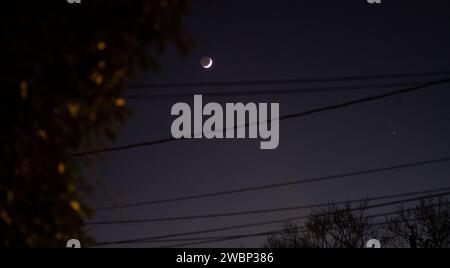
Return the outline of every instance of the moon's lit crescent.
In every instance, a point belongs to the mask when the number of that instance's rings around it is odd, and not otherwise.
[[[209,57],[205,57],[201,58],[200,62],[202,67],[206,69],[210,68],[212,66],[213,62],[213,60]]]
[[[211,58],[209,58],[209,63],[208,64],[203,67],[205,68],[210,68],[212,66],[213,62]]]

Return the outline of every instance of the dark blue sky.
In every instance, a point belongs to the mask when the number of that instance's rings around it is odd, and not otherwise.
[[[450,70],[450,4],[446,1],[428,1],[384,0],[381,5],[369,5],[363,0],[341,1],[233,1],[196,2],[186,22],[197,44],[186,59],[182,59],[174,48],[170,47],[160,59],[162,69],[160,74],[147,74],[135,82],[168,83],[314,78],[420,72],[444,72]],[[441,157],[450,155],[450,92],[447,84],[414,93],[286,121],[280,122],[280,146],[275,150],[259,150],[259,140],[191,140],[139,148],[105,154],[103,160],[88,174],[96,182],[94,206],[98,207],[226,190],[374,168]],[[365,197],[450,186],[450,164],[438,164],[429,166],[356,177],[350,179],[302,185],[226,196],[97,213],[94,220],[121,220],[141,218],[178,216],[280,207]],[[91,231],[98,242],[191,231],[303,215],[309,211],[287,212],[201,220],[105,226],[98,226]],[[171,106],[178,101],[192,102],[192,98],[129,100],[128,104],[133,113],[114,145],[120,145],[169,137],[172,120],[170,113]],[[389,91],[394,88],[270,96],[205,97],[205,101],[228,102],[279,102],[281,115],[301,111]],[[215,90],[242,90],[279,89],[331,85],[348,85],[343,82],[262,87],[157,89],[151,92],[211,92]],[[207,244],[213,247],[262,247],[264,238],[254,238]],[[281,228],[281,223],[266,226],[209,234],[214,236],[256,232]],[[213,68],[204,71],[198,62],[205,54],[215,59]],[[424,78],[412,78],[400,81],[422,81]]]

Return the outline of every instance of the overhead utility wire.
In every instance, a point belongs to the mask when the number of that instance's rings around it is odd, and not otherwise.
[[[198,219],[211,217],[211,215],[193,215],[195,216],[178,217],[156,218],[143,219],[123,220],[101,221],[86,222],[85,225],[103,225],[124,224],[134,224],[154,222],[163,222],[176,221],[194,219]],[[368,208],[374,208],[382,206],[385,206],[385,204],[396,204],[414,201],[420,200],[424,198],[422,197],[418,197],[414,198],[409,199],[392,201],[380,204],[372,205]],[[434,194],[429,196],[437,197],[448,195],[450,194],[450,192],[443,192],[445,193]],[[215,214],[214,217],[218,217]]]
[[[390,87],[411,86],[425,83],[428,81],[415,81],[413,82],[408,82],[386,83],[382,84],[360,85],[335,86],[323,87],[279,89],[249,90],[237,90],[215,91],[206,91],[184,92],[166,92],[162,93],[158,92],[133,94],[126,94],[122,96],[129,100],[154,100],[168,98],[180,98],[191,97],[195,94],[201,94],[205,96],[217,97],[242,96],[270,95],[272,96],[277,95],[298,94],[303,93],[307,94],[314,93],[324,93],[348,91],[354,91],[367,90],[382,89],[387,90],[386,88]]]
[[[421,85],[410,87],[381,94],[357,99],[333,105],[326,106],[301,112],[289,114],[282,116],[278,118],[270,119],[273,121],[277,120],[279,121],[296,118],[307,116],[314,114],[347,107],[352,106],[356,104],[365,103],[390,97],[398,95],[405,94],[424,89],[433,86],[441,84],[449,83],[450,79],[449,78],[441,80],[425,83]],[[185,140],[185,138],[176,139],[176,138],[170,137],[152,141],[131,144],[88,151],[75,153],[71,155],[75,157],[97,154],[108,152],[119,151],[126,150],[139,147],[148,146],[170,142]],[[233,127],[228,129],[222,129],[222,131],[227,130],[242,128],[258,124],[258,122],[252,122],[244,125],[238,126]],[[215,130],[214,132],[221,131],[219,130]]]
[[[367,75],[334,77],[318,78],[300,78],[286,79],[264,80],[227,81],[202,82],[168,83],[138,83],[130,85],[129,89],[168,88],[200,87],[216,87],[239,86],[274,85],[306,83],[331,82],[338,82],[359,81],[383,79],[397,79],[415,77],[440,76],[446,76],[450,75],[450,71],[446,72],[422,72],[408,73],[386,74]]]
[[[277,220],[258,222],[250,224],[237,225],[211,229],[181,233],[170,234],[164,235],[139,238],[124,240],[115,241],[99,242],[88,246],[91,247],[95,247],[100,246],[120,244],[143,243],[153,241],[158,241],[160,242],[164,239],[176,237],[180,237],[192,235],[225,231],[244,228],[253,227],[278,223],[285,223],[291,221],[297,220],[304,219],[311,215],[302,215],[304,216],[293,217]],[[369,215],[364,217],[366,219],[370,219],[398,214],[398,211],[393,211],[389,212],[381,213]],[[369,206],[368,207],[358,208],[354,208],[350,211],[356,211],[358,210],[376,208],[373,206]],[[422,196],[419,200],[434,198],[439,197],[436,195],[432,196]],[[406,203],[411,201],[400,200],[400,204]],[[378,207],[385,206],[385,203],[374,205]],[[438,196],[441,197],[450,194],[450,193],[446,193]],[[447,205],[450,203],[447,201],[441,205]],[[438,206],[442,204],[433,204],[432,207]],[[407,211],[411,210],[414,208],[409,208],[404,210]]]
[[[308,209],[321,207],[325,207],[331,204],[330,202],[326,202],[328,203],[323,203],[299,206],[294,206],[275,208],[243,211],[222,213],[205,214],[185,216],[172,217],[160,218],[154,218],[133,220],[113,221],[105,221],[89,222],[85,224],[94,225],[110,224],[121,223],[151,222],[154,221],[167,221],[184,220],[195,219],[210,218],[225,217],[234,216],[249,215],[269,213],[286,211]],[[379,196],[371,198],[365,198],[342,201],[334,202],[331,203],[337,205],[351,203],[355,203],[362,202],[366,200],[374,201],[381,200],[403,197],[419,195],[427,193],[432,193],[450,190],[450,187],[443,188],[435,189],[424,191],[419,191],[402,193],[398,194],[388,195]]]
[[[233,236],[227,237],[220,239],[215,239],[204,241],[194,242],[188,243],[178,244],[163,246],[161,247],[166,248],[183,247],[195,245],[211,243],[218,242],[233,240],[251,237],[263,236],[268,235],[274,234],[281,233],[285,230],[282,229],[281,230],[269,231],[256,233],[240,235]],[[383,217],[384,216],[388,216],[390,214],[399,214],[396,212],[387,212],[389,213],[384,213]],[[375,215],[370,218],[380,217]],[[351,210],[361,210],[357,208],[353,209]],[[371,209],[367,207],[366,209]],[[449,192],[447,195],[450,194]],[[144,243],[144,241],[141,242]],[[430,197],[433,198],[435,197]],[[444,203],[447,204],[449,203]]]
[[[146,201],[112,206],[103,207],[95,209],[97,211],[111,210],[159,204],[176,202],[190,200],[214,197],[247,192],[264,190],[289,186],[303,184],[327,181],[363,175],[395,170],[429,165],[433,164],[442,163],[450,161],[450,156],[437,158],[419,161],[400,164],[369,169],[349,172],[305,179],[294,180],[278,183],[268,184],[234,189],[230,190],[205,193],[193,195],[189,195],[171,198]]]

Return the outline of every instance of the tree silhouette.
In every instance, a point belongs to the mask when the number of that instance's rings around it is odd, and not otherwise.
[[[106,144],[114,138],[120,125],[130,113],[122,96],[128,82],[143,70],[158,71],[158,64],[154,54],[163,52],[168,43],[174,44],[184,56],[193,43],[181,20],[189,11],[185,0],[122,1],[116,0],[100,0],[95,1],[83,1],[79,4],[69,4],[65,1],[10,1],[2,5],[1,28],[1,63],[0,79],[3,90],[0,105],[2,120],[0,159],[0,246],[13,247],[64,247],[66,239],[81,237],[83,232],[83,221],[93,213],[80,196],[91,191],[82,174],[80,166],[85,163],[84,159],[77,159],[71,156],[71,152],[90,149]]]
[[[369,224],[369,220],[365,215],[366,209],[368,202],[363,202],[353,209],[349,203],[343,207],[339,207],[333,204],[323,210],[316,212],[312,212],[302,228],[291,223],[287,223],[282,233],[269,236],[265,246],[271,248],[355,248],[364,247],[366,241],[374,232],[373,226]]]
[[[422,200],[415,207],[409,208],[400,207],[397,216],[390,218],[386,227],[386,232],[390,238],[389,246],[396,247],[425,248],[446,248],[450,247],[450,208],[448,200],[440,198]]]
[[[318,212],[312,212],[303,226],[287,223],[281,233],[270,235],[265,243],[265,247],[274,248],[360,248],[365,247],[368,240],[374,238],[380,240],[382,247],[421,248],[450,248],[450,206],[447,199],[437,198],[424,198],[414,206],[406,208],[401,207],[394,211],[395,216],[387,217],[385,221],[368,222],[371,218],[367,213],[368,200],[353,208],[348,204],[343,207],[332,205]]]

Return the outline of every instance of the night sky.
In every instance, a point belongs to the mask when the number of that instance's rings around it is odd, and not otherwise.
[[[175,83],[320,78],[450,71],[450,3],[446,1],[383,0],[382,4],[370,5],[364,0],[340,1],[234,1],[195,2],[185,24],[193,35],[196,45],[187,58],[182,58],[174,47],[170,47],[160,59],[161,72],[144,75],[132,83]],[[349,172],[450,156],[450,92],[447,84],[428,88],[417,92],[280,122],[280,144],[276,150],[259,150],[259,139],[192,139],[108,153],[86,173],[95,185],[94,208],[235,189]],[[450,165],[446,163],[323,182],[172,203],[97,212],[92,221],[134,219],[216,213],[302,205],[424,190],[449,186]],[[139,238],[293,217],[310,213],[305,210],[207,219],[97,226],[89,232],[100,242]],[[130,99],[127,104],[133,113],[120,133],[115,146],[170,137],[170,126],[175,117],[169,116],[172,105],[180,101],[192,104],[193,96],[176,98]],[[280,115],[308,110],[394,90],[399,86],[373,89],[258,96],[204,96],[204,102],[280,102]],[[286,89],[428,81],[445,78],[437,76],[350,82],[305,83],[288,85],[178,88],[130,89],[127,94],[166,93],[204,93],[218,91],[282,90]],[[206,247],[261,247],[265,237],[259,237],[200,245]],[[283,223],[264,226],[207,234],[197,236],[219,236],[282,229]],[[199,59],[208,55],[214,59],[213,67],[206,70],[201,67]],[[161,246],[169,243],[124,245],[120,246]],[[394,207],[381,210],[391,211]]]

